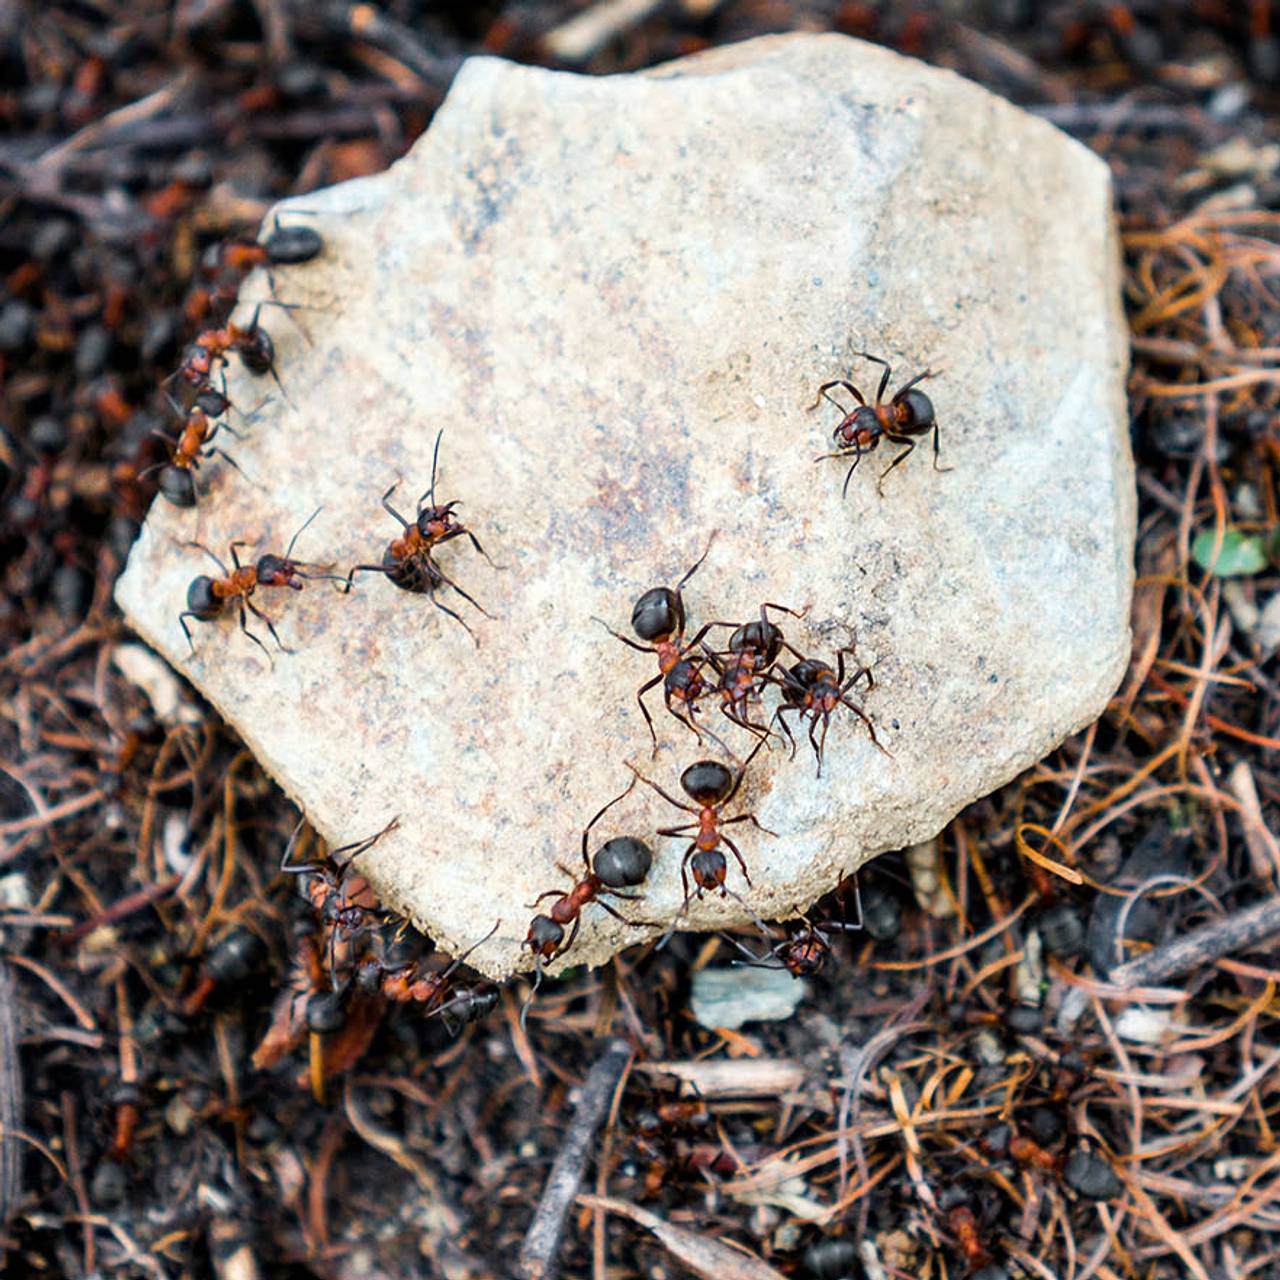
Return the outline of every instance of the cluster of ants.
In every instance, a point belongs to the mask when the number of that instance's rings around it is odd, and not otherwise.
[[[657,830],[664,837],[690,837],[680,865],[684,900],[668,938],[695,899],[710,891],[729,896],[727,850],[751,885],[746,859],[725,828],[746,821],[772,836],[750,812],[726,816],[755,757],[779,729],[795,756],[796,740],[786,715],[805,723],[820,777],[826,736],[833,716],[843,706],[863,723],[874,745],[883,751],[871,720],[851,696],[859,682],[875,687],[869,667],[845,664],[853,648],[837,650],[834,663],[801,653],[786,638],[776,618],[805,613],[767,601],[750,622],[710,621],[688,637],[683,590],[710,552],[711,543],[674,587],[656,586],[636,599],[631,615],[636,641],[595,620],[625,645],[657,658],[658,672],[636,694],[656,755],[657,733],[644,695],[660,685],[666,710],[698,739],[711,738],[737,765],[700,758],[679,775],[686,803],[637,770],[624,791],[600,809],[581,832],[582,875],[561,866],[574,884],[540,894],[532,906],[554,899],[548,910],[533,917],[524,940],[535,961],[536,976],[524,1013],[541,983],[544,967],[574,946],[585,908],[593,902],[626,924],[653,925],[625,918],[608,899],[635,902],[652,866],[653,850],[636,836],[613,837],[590,854],[589,833],[640,781],[693,820]],[[451,991],[453,977],[479,941],[441,971],[426,970],[404,947],[404,931],[392,929],[352,862],[395,826],[394,822],[377,835],[335,851],[328,864],[291,864],[292,840],[281,870],[310,874],[310,896],[323,927],[328,965],[314,947],[299,963],[289,1002],[259,1055],[269,1060],[295,1046],[306,1029],[314,1039],[350,1023],[352,1001],[362,996],[409,1003],[465,1022],[493,1005],[491,990]],[[445,586],[486,616],[483,606],[443,572],[435,548],[462,536],[492,565],[476,535],[456,518],[457,501],[436,503],[436,485],[441,433],[436,436],[430,489],[420,498],[412,522],[390,505],[395,484],[382,496],[381,505],[402,527],[377,564],[357,564],[344,576],[293,557],[295,544],[318,510],[295,533],[283,555],[268,553],[243,566],[238,556],[243,540],[230,544],[230,570],[208,547],[191,542],[216,562],[221,576],[200,575],[191,581],[179,622],[194,653],[188,618],[213,622],[234,601],[244,634],[268,652],[247,625],[249,612],[263,622],[282,652],[291,652],[252,597],[261,588],[300,590],[308,579],[332,579],[347,594],[359,572],[380,572],[402,591],[424,595],[476,639],[463,617],[436,598]],[[236,352],[250,374],[277,377],[272,339],[259,323],[263,304],[293,309],[296,304],[260,303],[246,328],[230,322],[198,333],[175,374],[189,391],[184,425],[160,476],[160,492],[177,506],[190,507],[197,497],[195,472],[213,454],[235,463],[213,443],[232,403],[210,380]],[[917,386],[931,371],[916,375],[885,402],[891,371],[886,360],[858,353],[884,367],[873,404],[845,378],[822,384],[812,409],[826,399],[842,411],[830,457],[851,461],[842,495],[860,461],[885,441],[906,445],[879,477],[877,485],[914,450],[918,438],[933,433],[933,467],[939,469],[939,431],[932,403]],[[201,316],[233,303],[240,278],[253,267],[273,268],[307,262],[319,255],[324,242],[310,227],[282,227],[280,221],[261,243],[234,243],[213,249],[202,265],[210,282],[190,311]],[[731,939],[749,962],[802,975],[818,972],[831,948],[826,932],[809,922],[780,942],[757,920],[770,948],[759,954]],[[711,700],[727,720],[757,740],[743,760],[697,718]],[[757,719],[767,689],[777,689],[779,701],[769,723]],[[313,1038],[313,1085],[329,1070]],[[838,386],[855,399],[850,411],[830,394]],[[302,1019],[294,1013],[299,991],[307,996]],[[720,648],[707,641],[717,630],[728,634]]]

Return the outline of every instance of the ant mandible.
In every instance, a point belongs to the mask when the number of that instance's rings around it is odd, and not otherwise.
[[[345,592],[350,592],[356,574],[361,571],[383,573],[396,587],[409,592],[428,595],[435,606],[459,623],[479,646],[475,634],[459,614],[436,599],[435,593],[442,586],[448,586],[485,616],[491,616],[476,600],[442,571],[432,554],[434,548],[460,536],[466,536],[474,547],[493,567],[497,568],[472,531],[456,519],[452,510],[461,504],[459,500],[437,505],[435,497],[439,449],[443,433],[442,429],[437,436],[434,449],[430,489],[418,501],[415,521],[407,520],[388,502],[399,481],[382,496],[381,505],[403,528],[405,536],[392,540],[384,553],[381,564],[360,564],[353,567],[346,578]]]
[[[398,817],[393,817],[380,831],[371,836],[332,850],[326,861],[290,862],[306,818],[294,828],[281,860],[280,871],[284,874],[309,876],[307,896],[329,933],[329,963],[331,983],[335,974],[337,944],[340,939],[347,942],[372,927],[373,923],[387,917],[375,904],[372,892],[361,876],[359,888],[351,892],[348,880],[354,861],[398,827]]]
[[[817,658],[804,659],[783,673],[781,684],[785,705],[778,706],[775,717],[791,744],[791,754],[794,759],[795,740],[783,717],[786,712],[793,711],[810,718],[809,737],[817,759],[817,775],[821,776],[824,746],[831,716],[837,707],[842,705],[850,709],[865,725],[874,745],[887,755],[877,737],[871,720],[847,695],[855,683],[865,676],[868,690],[874,688],[874,679],[869,668],[859,667],[850,678],[845,679],[845,653],[854,653],[850,647],[838,651],[837,670]],[[821,739],[815,736],[819,720],[822,724]]]
[[[883,479],[915,449],[918,437],[933,432],[933,466],[936,471],[945,472],[952,468],[939,466],[940,433],[931,399],[915,386],[935,373],[931,370],[918,374],[897,390],[887,405],[882,401],[892,373],[888,362],[867,352],[853,353],[884,366],[873,406],[868,406],[859,388],[844,378],[823,383],[810,412],[825,398],[845,415],[833,431],[833,439],[840,445],[836,452],[818,456],[815,461],[831,458],[853,458],[842,489],[842,497],[846,497],[850,480],[862,456],[875,450],[883,439],[907,446],[881,474],[877,482],[877,491],[883,497]],[[835,386],[841,386],[855,398],[859,407],[849,411],[828,393]]]
[[[315,567],[290,558],[298,537],[314,520],[322,508],[318,508],[292,537],[283,557],[272,554],[262,555],[253,565],[241,566],[237,549],[250,544],[242,540],[231,542],[229,550],[234,568],[231,572],[212,551],[198,542],[186,543],[205,552],[219,568],[223,576],[219,578],[199,574],[188,586],[187,607],[179,616],[179,621],[194,656],[194,643],[185,619],[191,617],[201,621],[212,621],[218,618],[229,601],[235,600],[239,608],[240,629],[271,658],[263,642],[248,629],[246,610],[262,620],[283,653],[295,652],[284,645],[270,619],[252,603],[251,596],[260,587],[286,587],[296,591],[302,590],[302,580],[328,579],[342,581],[334,575],[305,571]]]
[[[688,642],[685,638],[686,620],[682,589],[704,562],[716,537],[713,532],[702,555],[673,588],[662,586],[649,589],[634,602],[631,621],[634,632],[649,645],[639,644],[615,631],[599,618],[592,618],[613,636],[635,650],[657,655],[659,674],[638,689],[636,697],[650,733],[655,756],[657,752],[657,735],[651,715],[644,701],[644,695],[659,684],[663,685],[664,702],[669,713],[688,728],[701,741],[704,732],[718,742],[714,734],[699,728],[693,721],[697,700],[711,689],[704,675],[707,659],[691,656],[714,626],[726,624],[708,623]],[[672,704],[674,699],[688,707],[689,719],[681,715]]]
[[[760,619],[737,627],[732,633],[726,651],[717,654],[702,646],[708,655],[708,660],[719,675],[722,712],[729,720],[762,739],[771,733],[767,726],[756,724],[750,717],[751,705],[760,703],[764,684],[784,648],[798,658],[804,657],[786,641],[780,628],[768,619],[767,611],[771,609],[795,617],[803,617],[805,613],[772,603],[760,605]]]
[[[725,819],[722,812],[737,794],[749,765],[764,744],[762,738],[734,774],[720,761],[708,760],[698,761],[686,768],[680,778],[680,786],[695,803],[691,805],[682,802],[629,765],[635,775],[671,804],[696,816],[696,821],[658,830],[659,835],[674,836],[696,831],[683,856],[681,870],[684,904],[681,915],[691,899],[687,873],[692,872],[698,899],[707,891],[719,890],[722,896],[730,892],[726,887],[727,861],[720,846],[724,845],[733,853],[749,886],[752,882],[744,859],[738,847],[722,829],[728,825],[749,821],[764,833],[773,836],[777,834],[762,826],[752,812]]]
[[[643,883],[651,867],[653,854],[648,845],[635,837],[614,837],[602,844],[592,860],[588,852],[588,834],[607,811],[631,793],[637,780],[633,777],[626,789],[599,810],[582,831],[581,850],[585,873],[567,892],[553,889],[540,894],[530,906],[535,907],[546,898],[556,898],[548,914],[538,914],[531,921],[524,944],[530,948],[535,958],[537,974],[534,985],[522,1011],[522,1025],[541,980],[544,962],[552,960],[570,949],[578,935],[582,910],[593,901],[624,924],[638,924],[642,922],[630,921],[604,900],[605,896],[625,900],[639,900],[641,895],[621,892]],[[575,873],[563,864],[556,865],[573,879]],[[571,930],[566,941],[565,926],[571,924]]]

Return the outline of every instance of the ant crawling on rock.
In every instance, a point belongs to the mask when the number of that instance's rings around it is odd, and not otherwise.
[[[726,651],[715,653],[706,649],[709,661],[718,674],[723,714],[732,722],[761,739],[767,738],[770,731],[767,726],[756,724],[750,717],[751,706],[760,704],[765,683],[784,648],[802,661],[804,657],[786,641],[780,628],[769,620],[767,613],[770,609],[796,617],[804,617],[803,613],[777,604],[765,603],[760,606],[760,619],[737,627],[732,633]]]
[[[680,915],[687,909],[691,896],[687,873],[692,872],[698,899],[707,891],[719,891],[723,897],[730,892],[726,887],[727,861],[721,849],[722,844],[733,853],[749,886],[752,882],[744,858],[736,845],[723,830],[725,826],[748,821],[767,835],[777,834],[762,826],[752,812],[725,819],[722,812],[737,794],[749,765],[764,744],[762,738],[734,774],[720,761],[708,760],[698,761],[686,768],[680,778],[681,787],[695,803],[690,805],[680,801],[629,765],[635,775],[671,804],[696,816],[696,821],[658,830],[659,835],[674,836],[696,831],[683,856],[681,870],[684,903]]]
[[[693,721],[698,699],[711,690],[704,673],[710,659],[692,656],[713,627],[726,624],[708,623],[690,640],[685,639],[686,620],[682,589],[706,559],[716,536],[713,532],[702,555],[673,588],[662,586],[649,589],[636,600],[632,611],[631,624],[637,636],[651,644],[639,644],[613,630],[602,619],[593,618],[613,636],[635,650],[657,655],[659,674],[638,689],[636,697],[653,741],[653,753],[657,753],[657,735],[651,715],[644,701],[645,693],[662,683],[664,702],[670,714],[701,740],[704,733],[720,742],[709,730],[700,729]],[[682,703],[688,710],[688,719],[673,706],[673,701]]]
[[[869,668],[860,667],[849,678],[845,679],[845,653],[854,653],[850,647],[838,650],[836,671],[819,659],[803,659],[784,672],[780,681],[785,702],[775,713],[775,717],[791,744],[791,754],[794,759],[795,740],[783,717],[786,712],[795,711],[803,718],[810,718],[809,736],[817,761],[817,773],[820,778],[826,736],[832,714],[840,704],[850,709],[865,725],[874,745],[887,755],[877,737],[871,719],[846,695],[858,680],[865,676],[868,690],[874,687],[874,679]],[[822,725],[821,738],[815,736],[819,721]]]
[[[226,420],[212,421],[229,408],[229,403],[221,393],[209,388],[198,393],[192,406],[186,413],[177,442],[160,431],[152,432],[171,446],[170,462],[160,464],[159,491],[169,502],[183,509],[195,506],[197,495],[195,472],[210,455],[217,455],[243,475],[243,471],[231,456],[220,448],[212,447],[219,430],[225,430],[235,437],[239,434]],[[144,475],[155,468],[148,468]]]
[[[906,446],[877,480],[877,491],[883,497],[883,479],[915,449],[918,437],[933,432],[934,470],[944,472],[952,469],[939,466],[940,433],[931,399],[915,386],[935,373],[931,369],[917,375],[897,390],[887,405],[882,401],[891,376],[889,362],[866,352],[855,352],[859,356],[884,366],[873,406],[868,406],[859,388],[844,378],[823,383],[810,412],[825,398],[845,415],[832,433],[838,447],[836,452],[818,456],[815,462],[830,458],[853,459],[841,493],[846,497],[850,480],[862,456],[876,450],[882,438]],[[829,394],[830,388],[841,386],[857,401],[858,408],[849,411]]]
[[[246,369],[255,376],[271,375],[283,395],[288,399],[275,367],[275,347],[270,335],[258,324],[262,306],[274,305],[288,311],[303,309],[300,304],[277,302],[263,302],[256,305],[248,327],[241,327],[230,321],[224,328],[211,328],[199,333],[187,348],[173,377],[179,377],[192,386],[202,390],[208,385],[215,365],[226,366],[231,351],[238,352]]]
[[[231,572],[212,551],[198,542],[186,543],[205,552],[219,568],[223,576],[219,579],[202,574],[191,581],[187,594],[187,609],[179,615],[179,621],[194,655],[194,643],[185,619],[192,617],[202,622],[218,619],[228,601],[235,600],[239,608],[240,629],[271,657],[263,642],[248,629],[246,610],[262,620],[283,652],[294,652],[284,645],[270,619],[252,603],[251,597],[259,587],[286,587],[295,591],[302,591],[302,580],[327,579],[341,581],[336,575],[310,571],[318,567],[290,558],[298,537],[314,520],[322,508],[317,508],[292,537],[283,557],[272,554],[262,555],[253,565],[241,566],[237,550],[250,544],[242,540],[231,542],[229,550],[234,568]]]
[[[347,943],[386,918],[367,882],[352,870],[354,861],[398,827],[398,817],[392,819],[376,834],[333,850],[326,861],[309,861],[295,864],[291,859],[306,819],[301,820],[290,837],[280,864],[280,871],[286,874],[307,876],[306,889],[309,900],[329,933],[328,944],[331,981],[336,968],[338,941]]]
[[[598,811],[582,831],[581,850],[585,873],[567,892],[553,889],[540,894],[531,907],[548,898],[556,898],[548,914],[537,914],[530,924],[524,944],[534,953],[537,972],[535,982],[521,1014],[522,1025],[541,981],[544,962],[552,960],[570,949],[578,935],[582,910],[593,901],[624,924],[640,924],[644,922],[630,921],[604,900],[605,896],[625,900],[639,900],[641,896],[621,891],[640,885],[649,873],[653,855],[648,845],[635,837],[613,837],[600,846],[592,860],[588,852],[589,832],[609,809],[630,794],[637,782],[634,777],[627,788]],[[572,878],[575,873],[563,864],[557,864],[564,873]],[[573,926],[566,941],[565,925]]]
[[[405,591],[429,596],[435,606],[459,623],[479,646],[478,639],[460,615],[436,599],[435,592],[443,586],[448,586],[485,616],[491,616],[475,599],[445,574],[433,557],[434,548],[460,536],[466,536],[474,547],[493,567],[498,568],[484,550],[474,532],[458,521],[452,511],[461,503],[457,500],[437,505],[435,497],[439,448],[443,433],[442,429],[437,436],[433,456],[431,487],[418,501],[416,518],[412,522],[404,518],[388,501],[399,482],[385,492],[380,504],[403,528],[405,534],[389,543],[380,564],[360,564],[353,567],[346,578],[345,592],[350,592],[356,574],[361,571],[382,573],[396,586]]]
[[[277,214],[273,231],[262,241],[233,238],[210,245],[201,257],[200,274],[209,284],[196,287],[188,296],[185,307],[186,317],[193,325],[233,304],[242,279],[256,267],[265,267],[273,298],[276,294],[273,267],[306,263],[317,257],[323,249],[323,239],[312,227],[298,225],[282,226]]]

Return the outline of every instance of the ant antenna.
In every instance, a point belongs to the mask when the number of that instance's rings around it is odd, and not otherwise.
[[[436,504],[435,498],[437,473],[438,455],[441,441],[443,434],[443,428],[438,432],[433,451],[433,459],[431,483],[429,494],[430,502],[433,508]]]
[[[680,591],[688,581],[701,566],[706,559],[713,543],[718,535],[719,530],[714,530],[710,536],[705,549],[702,555],[695,564],[691,567],[677,584],[676,591]]]
[[[283,558],[287,560],[291,558],[293,549],[300,535],[315,519],[322,511],[324,507],[320,506],[312,514],[295,533],[290,542]]]

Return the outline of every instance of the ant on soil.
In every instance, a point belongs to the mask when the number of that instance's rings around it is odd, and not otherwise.
[[[691,656],[714,626],[727,624],[708,623],[688,642],[685,638],[686,620],[682,589],[704,562],[716,537],[713,532],[702,555],[679,581],[674,589],[663,586],[648,589],[634,603],[631,620],[632,628],[641,640],[652,642],[647,645],[639,644],[615,631],[599,618],[592,618],[613,636],[635,650],[657,655],[659,674],[638,689],[636,697],[653,741],[653,755],[657,753],[657,735],[651,715],[644,701],[645,693],[662,683],[664,702],[669,713],[688,728],[701,741],[704,732],[723,747],[723,743],[708,730],[700,729],[693,721],[697,700],[711,689],[704,674],[709,659]],[[683,703],[688,710],[688,719],[673,706],[673,700]]]
[[[396,586],[405,591],[429,596],[435,606],[459,623],[479,646],[478,639],[460,615],[437,600],[434,593],[442,586],[448,586],[485,616],[490,616],[478,602],[440,569],[432,554],[434,548],[460,536],[466,536],[475,548],[493,567],[498,568],[484,550],[473,531],[457,521],[452,509],[461,504],[459,500],[437,505],[435,497],[439,449],[443,433],[441,429],[435,442],[430,489],[418,501],[415,521],[407,520],[388,502],[399,481],[382,496],[381,505],[403,528],[405,535],[390,542],[379,565],[360,564],[353,567],[347,576],[344,594],[351,590],[356,574],[361,571],[382,573]]]
[[[747,960],[734,962],[745,966],[779,970],[784,969],[797,978],[816,975],[824,966],[832,950],[829,930],[855,932],[862,929],[861,918],[856,923],[824,921],[822,926],[813,924],[807,916],[801,915],[802,926],[789,934],[763,954],[757,954],[733,936],[722,934]],[[766,930],[764,935],[768,941],[772,941],[773,935]]]
[[[839,446],[836,452],[818,456],[815,462],[830,458],[853,459],[841,493],[846,498],[850,480],[862,456],[876,450],[882,438],[906,446],[877,480],[877,491],[883,497],[883,479],[915,449],[917,437],[933,433],[933,467],[943,473],[952,469],[938,466],[940,434],[931,399],[915,386],[935,373],[931,369],[917,375],[897,390],[887,405],[882,401],[892,373],[888,362],[867,352],[854,352],[858,356],[884,366],[873,406],[868,406],[859,388],[844,378],[823,383],[810,412],[825,398],[845,415],[833,431],[833,438]],[[850,411],[827,393],[838,385],[855,397],[858,407]]]
[[[681,787],[695,803],[691,805],[683,803],[629,765],[635,775],[671,804],[696,816],[695,822],[658,830],[658,835],[673,836],[696,831],[682,858],[681,872],[684,901],[677,922],[687,909],[691,898],[687,873],[692,872],[698,899],[707,891],[719,890],[722,896],[732,893],[726,886],[727,861],[720,846],[727,846],[734,855],[749,886],[752,882],[742,853],[722,828],[735,823],[749,821],[764,833],[773,836],[777,834],[762,826],[752,812],[725,819],[722,812],[737,794],[749,765],[764,744],[762,738],[734,774],[720,761],[701,760],[685,769],[680,778]]]
[[[332,982],[336,970],[338,941],[348,942],[372,927],[374,922],[386,919],[366,881],[357,873],[354,888],[350,880],[352,864],[385,836],[399,827],[397,816],[374,835],[333,850],[326,861],[290,862],[306,818],[300,820],[287,845],[280,866],[281,873],[310,876],[306,886],[307,896],[328,932],[329,969]]]
[[[833,671],[829,665],[818,659],[803,659],[784,672],[780,682],[786,705],[779,706],[774,716],[790,742],[792,758],[795,752],[795,740],[783,717],[788,710],[798,712],[801,718],[810,717],[809,736],[817,761],[817,773],[820,778],[826,736],[832,714],[840,704],[850,709],[866,726],[872,741],[884,754],[888,754],[878,740],[871,719],[846,696],[855,683],[865,675],[868,690],[874,688],[874,679],[869,668],[859,667],[850,678],[845,679],[845,654],[855,652],[850,648],[842,648],[837,655],[837,669]],[[822,724],[821,739],[815,736],[819,720]]]
[[[645,922],[629,920],[603,899],[607,896],[624,900],[640,900],[642,896],[621,891],[642,884],[652,864],[652,850],[642,841],[633,837],[614,837],[602,844],[592,860],[588,852],[588,834],[607,811],[631,793],[637,781],[634,777],[625,790],[600,809],[581,832],[581,851],[585,874],[566,892],[553,889],[540,894],[530,906],[535,907],[546,898],[556,898],[548,914],[538,914],[531,921],[524,944],[530,948],[536,960],[536,980],[521,1012],[521,1026],[542,980],[544,962],[554,959],[571,949],[579,931],[582,910],[593,901],[624,924],[638,925]],[[559,869],[573,879],[575,872],[558,862]],[[566,941],[564,926],[573,925]]]
[[[415,961],[396,964],[394,950],[380,957],[369,957],[359,963],[355,970],[354,981],[356,988],[369,994],[378,994],[395,1003],[414,1003],[422,1006],[426,1015],[442,1015],[455,1006],[450,998],[452,977],[474,951],[497,932],[501,921],[496,921],[492,929],[482,938],[450,962],[442,971],[427,970]]]
[[[234,568],[231,572],[212,551],[198,542],[185,543],[203,551],[215,562],[222,574],[221,579],[199,574],[188,586],[187,609],[179,615],[179,621],[194,655],[194,643],[185,619],[192,617],[201,621],[213,621],[219,617],[228,601],[235,600],[239,608],[240,629],[271,658],[263,642],[248,629],[246,610],[262,620],[283,653],[295,652],[284,645],[270,619],[252,603],[251,596],[260,587],[285,587],[297,591],[302,590],[302,580],[342,580],[331,573],[305,571],[318,567],[290,558],[298,537],[314,520],[322,508],[318,508],[293,536],[283,557],[272,554],[261,555],[254,565],[242,566],[238,558],[238,548],[249,545],[245,540],[231,542],[229,550]]]
[[[769,736],[770,731],[767,726],[757,724],[750,719],[750,707],[761,702],[764,685],[784,648],[802,661],[804,657],[786,641],[780,628],[768,619],[767,611],[771,609],[798,618],[805,614],[777,604],[765,603],[760,606],[760,619],[739,626],[733,631],[726,652],[712,652],[703,644],[709,662],[718,674],[723,713],[730,721],[763,740]]]

